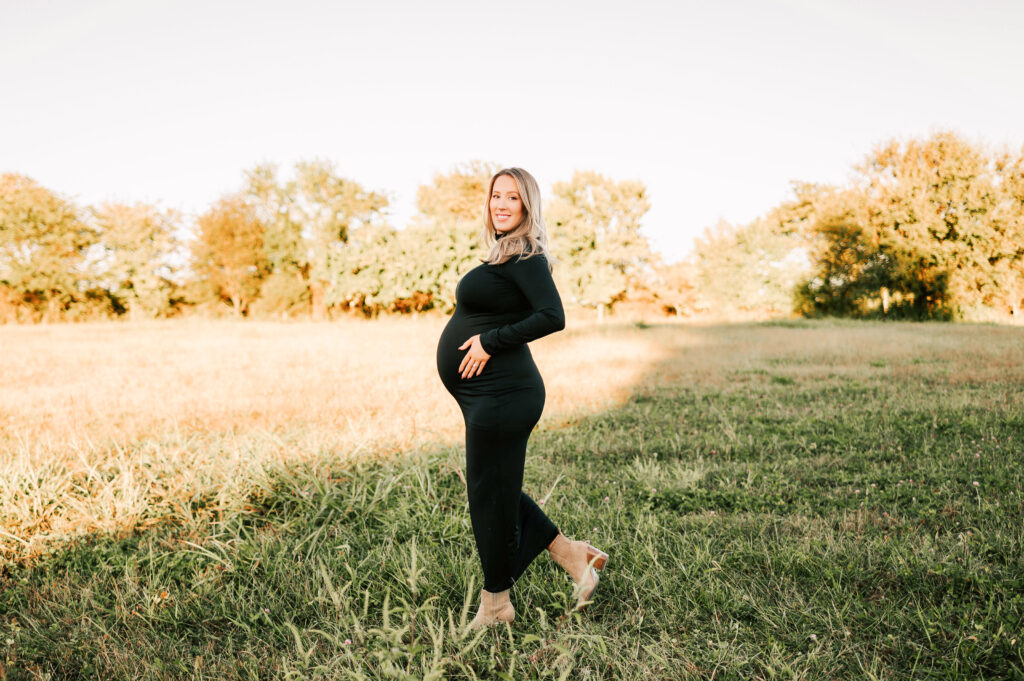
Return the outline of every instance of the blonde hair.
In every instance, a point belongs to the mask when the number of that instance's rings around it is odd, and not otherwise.
[[[521,168],[513,167],[500,170],[493,175],[489,183],[484,209],[484,219],[483,240],[488,253],[483,262],[494,265],[503,263],[516,256],[524,260],[539,254],[548,258],[549,270],[552,265],[552,259],[548,251],[548,242],[546,228],[542,218],[540,188],[532,174]],[[500,238],[497,237],[490,210],[490,201],[495,181],[503,174],[512,177],[516,183],[519,195],[522,201],[523,216],[519,224]]]

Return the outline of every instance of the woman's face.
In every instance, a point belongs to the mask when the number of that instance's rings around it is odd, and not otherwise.
[[[508,175],[500,175],[494,182],[489,204],[491,219],[496,231],[500,233],[505,233],[517,227],[523,218],[522,202],[515,179]]]

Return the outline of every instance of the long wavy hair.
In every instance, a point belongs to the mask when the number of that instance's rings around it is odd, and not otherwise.
[[[514,257],[525,259],[538,255],[546,255],[550,269],[552,265],[552,258],[549,252],[546,227],[542,218],[540,188],[534,177],[524,169],[516,167],[501,169],[493,175],[489,183],[484,209],[484,219],[483,240],[488,253],[483,262],[494,265],[501,264]],[[490,201],[495,181],[503,174],[512,177],[516,183],[519,195],[522,201],[523,216],[518,225],[498,238],[491,215]]]

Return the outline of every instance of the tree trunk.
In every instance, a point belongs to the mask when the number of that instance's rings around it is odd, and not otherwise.
[[[58,308],[59,302],[56,296],[54,296],[52,290],[47,298],[46,305],[42,315],[42,322],[49,322],[60,321],[61,316],[58,312]]]
[[[315,321],[323,321],[326,317],[325,287],[323,281],[310,281],[309,286],[311,298],[312,318]]]
[[[890,293],[887,287],[881,287],[883,315],[887,315],[890,303]]]

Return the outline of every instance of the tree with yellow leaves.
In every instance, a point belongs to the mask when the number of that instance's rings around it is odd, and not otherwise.
[[[261,282],[269,270],[264,249],[265,225],[259,220],[250,204],[242,196],[228,196],[220,200],[198,219],[198,232],[192,246],[192,267],[209,294],[230,304],[237,317],[247,313],[250,304],[259,293]]]
[[[30,178],[20,174],[2,174],[0,178],[0,288],[7,303],[15,308],[15,319],[24,316],[32,320],[58,320],[78,302],[82,301],[89,286],[86,259],[88,250],[96,241],[96,231],[83,220],[74,204]]]

